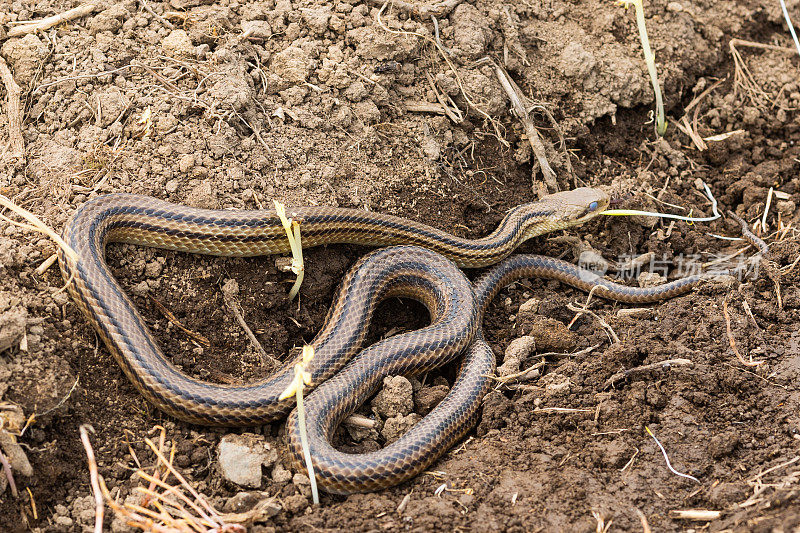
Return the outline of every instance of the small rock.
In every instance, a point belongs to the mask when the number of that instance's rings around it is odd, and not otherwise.
[[[186,174],[194,167],[195,163],[195,159],[193,154],[183,154],[178,161],[178,167],[181,173]]]
[[[241,513],[251,510],[258,502],[264,498],[263,493],[255,492],[240,492],[227,500],[223,507],[223,511],[231,513]]]
[[[471,59],[475,59],[482,56],[486,53],[488,42],[487,30],[490,26],[489,22],[474,5],[463,3],[456,7],[451,17],[453,28],[453,35],[456,47],[467,57]]]
[[[145,269],[145,276],[151,279],[159,278],[163,270],[163,263],[159,261],[151,261],[146,264]]]
[[[575,333],[568,329],[565,324],[557,320],[541,315],[519,311],[517,315],[516,324],[518,329],[523,335],[527,335],[534,338],[536,349],[541,352],[565,352],[573,349],[577,341],[577,337]]]
[[[271,477],[274,482],[281,484],[288,483],[293,477],[292,473],[288,470],[284,468],[282,464],[278,463],[273,470],[271,474]]]
[[[358,102],[364,99],[369,95],[369,91],[365,85],[362,81],[356,81],[351,84],[344,92],[344,96],[349,100],[353,102]]]
[[[9,268],[17,265],[16,255],[14,251],[16,246],[16,241],[6,237],[0,236],[0,273],[5,268]]]
[[[0,292],[0,353],[14,346],[18,345],[25,333],[25,329],[27,317],[27,308],[13,299],[9,296]]]
[[[312,66],[312,61],[310,56],[302,48],[291,46],[272,56],[272,70],[282,78],[293,83],[302,83],[306,82],[310,74]]]
[[[416,55],[419,51],[421,40],[413,36],[392,34],[374,26],[370,25],[356,28],[347,31],[347,43],[355,45],[357,55],[365,59],[373,59],[381,61],[392,60],[400,61]]]
[[[367,124],[375,123],[379,121],[381,116],[380,111],[376,104],[371,100],[368,99],[354,104],[353,109],[354,114],[362,123]]]
[[[563,48],[559,57],[558,63],[563,74],[568,77],[579,79],[585,79],[589,74],[596,64],[595,56],[578,41],[572,41]]]
[[[99,110],[98,117],[98,125],[102,128],[106,128],[118,120],[122,114],[129,108],[130,102],[124,93],[117,87],[110,87],[105,90],[96,93],[96,105]]]
[[[208,97],[217,108],[232,108],[237,111],[243,111],[253,100],[254,95],[248,79],[249,77],[243,67],[239,66],[229,70],[226,75],[220,78],[209,87],[207,94]]]
[[[16,82],[23,88],[32,81],[42,62],[48,54],[48,48],[35,34],[29,34],[21,38],[10,39],[5,42],[0,49],[0,53],[4,56],[12,70]]]
[[[272,30],[268,21],[262,20],[253,20],[249,21],[242,21],[241,25],[243,34],[258,39],[269,39],[272,35]]]
[[[412,413],[405,416],[400,415],[386,420],[381,433],[387,445],[397,440],[411,428],[422,420],[422,417],[416,413]]]
[[[189,206],[208,209],[219,209],[220,207],[219,201],[216,193],[217,189],[212,184],[211,180],[203,180],[190,191],[186,198],[186,202]]]
[[[740,440],[738,435],[732,432],[714,435],[711,439],[708,448],[712,458],[719,459],[732,453],[739,444]]]
[[[519,306],[518,312],[518,316],[526,314],[534,315],[538,313],[539,307],[541,300],[537,298],[532,298],[527,300]]]
[[[413,410],[413,389],[412,385],[408,379],[402,376],[384,378],[383,388],[374,399],[372,406],[374,412],[379,416],[385,419],[402,415],[407,415]]]
[[[14,436],[5,431],[0,431],[0,449],[2,449],[11,467],[12,471],[16,474],[21,474],[22,476],[29,477],[33,475],[34,471],[25,452],[16,440]]]
[[[789,216],[793,214],[796,209],[796,203],[792,200],[779,200],[776,204],[776,208],[781,214],[785,216]]]
[[[168,193],[174,193],[177,191],[179,184],[179,180],[175,179],[170,179],[165,185],[165,191]]]
[[[360,426],[349,424],[345,424],[345,427],[352,440],[356,442],[361,442],[368,439],[377,440],[378,434],[376,428],[368,428]]]
[[[162,48],[168,56],[179,58],[192,58],[195,53],[194,46],[187,32],[177,28],[164,38],[161,44]]]
[[[540,385],[544,385],[545,389],[545,396],[562,396],[568,394],[570,390],[571,384],[568,376],[556,373],[553,373],[547,374],[540,380]]]
[[[423,155],[430,161],[436,161],[440,158],[441,152],[441,147],[438,141],[431,135],[428,135],[423,138],[422,147]]]
[[[60,292],[57,292],[51,295],[53,302],[60,307],[67,304],[69,301],[69,295],[64,291]]]
[[[271,466],[277,459],[277,453],[261,435],[245,433],[241,435],[233,434],[224,435],[220,443],[218,449],[219,464],[223,475],[226,479],[238,485],[254,488],[261,487],[262,466]]]
[[[497,375],[502,377],[514,374],[520,371],[521,364],[526,359],[536,350],[537,343],[535,338],[530,336],[523,336],[513,340],[505,350],[504,363],[497,368]]]
[[[130,14],[120,2],[103,11],[98,14],[90,20],[89,25],[90,33],[95,34],[104,31],[115,33],[123,26],[123,18],[130,16]]]
[[[422,415],[426,415],[436,407],[447,395],[450,389],[447,385],[436,385],[429,387],[421,387],[414,395],[414,401],[415,411]]]
[[[301,494],[295,494],[284,499],[284,505],[287,511],[293,514],[297,514],[303,511],[308,507],[309,503],[306,497]]]
[[[64,528],[71,528],[74,524],[73,519],[68,516],[57,516],[54,521],[56,525],[60,526]]]
[[[644,288],[653,287],[661,285],[667,281],[665,277],[660,274],[651,272],[641,272],[638,277],[637,281],[640,287]]]
[[[744,481],[737,482],[724,482],[717,485],[709,491],[709,501],[713,503],[715,508],[724,508],[732,504],[742,501],[746,499],[751,489],[746,485]]]
[[[328,24],[332,14],[329,8],[325,7],[320,8],[309,8],[303,9],[303,18],[306,24],[314,35],[318,36],[322,36],[328,28]]]

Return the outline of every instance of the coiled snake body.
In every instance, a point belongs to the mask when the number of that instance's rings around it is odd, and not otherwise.
[[[304,248],[327,243],[350,243],[391,247],[374,251],[360,260],[347,274],[319,333],[311,343],[316,354],[307,367],[315,391],[307,397],[306,414],[310,447],[319,486],[330,492],[346,493],[372,490],[396,484],[419,473],[473,426],[494,365],[494,356],[479,331],[483,312],[499,289],[514,280],[530,276],[550,277],[588,291],[596,285],[595,295],[632,302],[656,301],[690,290],[700,278],[686,278],[650,290],[620,286],[568,263],[543,256],[514,256],[487,272],[473,287],[458,267],[481,267],[501,262],[524,240],[552,231],[581,224],[606,208],[610,198],[600,190],[584,188],[548,196],[510,211],[493,234],[478,240],[462,239],[426,225],[396,217],[349,209],[314,207],[287,209],[288,215],[301,222]],[[64,239],[77,253],[77,262],[60,252],[60,264],[71,294],[131,381],[148,400],[171,415],[192,423],[240,426],[262,424],[285,416],[294,406],[293,399],[278,400],[293,378],[295,360],[288,361],[272,377],[245,385],[219,385],[191,378],[172,365],[161,351],[136,308],[113,277],[104,259],[106,243],[121,242],[221,256],[248,256],[289,252],[289,244],[275,210],[238,211],[194,209],[139,195],[116,194],[94,198],[77,210],[64,229]],[[417,425],[394,443],[374,453],[351,455],[334,450],[328,439],[337,425],[375,391],[385,375],[417,374],[445,364],[464,351],[458,378],[447,397]],[[380,301],[392,296],[405,296],[421,301],[431,313],[431,325],[420,330],[390,337],[360,352],[373,311]],[[291,451],[298,463],[301,456],[296,417],[293,413],[287,424]]]

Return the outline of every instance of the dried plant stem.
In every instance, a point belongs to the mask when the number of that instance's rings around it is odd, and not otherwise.
[[[534,154],[540,166],[544,180],[549,192],[558,192],[558,185],[556,181],[556,174],[550,165],[547,159],[543,142],[529,114],[528,109],[524,102],[525,98],[520,89],[503,68],[495,64],[495,71],[498,78],[511,103],[512,113],[522,122],[525,132]]]
[[[103,529],[104,511],[104,503],[103,494],[100,487],[97,465],[93,449],[89,440],[88,431],[95,432],[91,425],[85,424],[80,426],[80,434],[83,445],[87,454],[87,460],[90,473],[90,481],[95,502],[95,524],[94,533],[102,533]]]
[[[94,3],[86,3],[62,13],[36,21],[26,21],[20,25],[15,27],[8,31],[7,38],[17,37],[36,32],[48,29],[63,22],[70,21],[90,14],[98,8],[98,5]]]
[[[402,0],[392,0],[390,3],[392,7],[409,14],[418,16],[421,18],[426,19],[431,16],[445,17],[464,0],[444,0],[429,6],[420,6],[415,2],[409,2]],[[386,5],[386,0],[369,0],[370,3],[379,7]]]
[[[22,133],[22,110],[20,101],[21,93],[21,89],[14,79],[12,74],[5,60],[0,55],[0,74],[7,93],[7,103],[6,110],[8,126],[8,134],[11,147],[10,154],[11,161],[17,164],[24,164],[25,156],[25,150],[24,141]]]
[[[645,23],[645,18],[643,6],[643,0],[620,0],[620,3],[626,8],[633,3],[635,9],[638,29],[643,50],[646,64],[651,81],[654,90],[656,103],[655,122],[657,136],[663,136],[666,132],[667,126],[665,116],[663,100],[658,77],[655,61],[655,56],[651,49]]]
[[[737,347],[736,342],[733,336],[730,316],[728,310],[728,304],[727,300],[723,300],[723,314],[726,321],[726,330],[730,346],[737,358],[743,365],[751,367],[757,366],[763,364],[765,361],[748,361],[743,358]]]

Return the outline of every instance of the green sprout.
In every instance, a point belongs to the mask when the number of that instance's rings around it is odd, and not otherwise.
[[[654,90],[656,103],[656,132],[658,136],[663,136],[666,132],[667,126],[664,109],[663,100],[660,88],[655,62],[655,57],[650,46],[645,24],[645,19],[643,7],[643,0],[619,0],[619,4],[626,9],[633,4],[635,8],[638,28],[647,67]]]
[[[800,54],[800,43],[791,20],[784,0],[780,0],[780,2],[783,14],[791,34],[799,54]]]

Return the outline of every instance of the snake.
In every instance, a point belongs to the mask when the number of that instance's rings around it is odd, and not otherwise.
[[[315,354],[304,368],[311,377],[305,411],[309,444],[319,487],[331,493],[365,492],[392,486],[418,474],[474,426],[495,365],[494,356],[481,332],[481,319],[491,300],[508,282],[532,276],[554,279],[600,296],[635,303],[653,302],[687,292],[697,285],[700,276],[685,277],[653,288],[636,288],[610,282],[598,274],[557,259],[534,255],[509,256],[521,243],[539,235],[583,224],[607,208],[611,197],[600,189],[585,187],[549,195],[509,210],[493,232],[482,238],[468,239],[401,217],[361,210],[322,206],[287,207],[286,213],[301,224],[303,248],[341,242],[382,247],[359,259],[343,278],[319,332],[310,343]],[[214,210],[194,208],[136,194],[110,194],[93,198],[74,211],[61,234],[76,255],[59,252],[59,263],[70,294],[133,385],[149,402],[168,414],[190,423],[220,426],[255,426],[288,417],[287,438],[292,459],[300,465],[302,455],[294,397],[280,399],[290,385],[300,356],[289,359],[269,377],[243,385],[217,384],[193,378],[168,361],[134,304],[116,280],[105,260],[106,245],[116,242],[218,256],[246,257],[290,252],[290,244],[276,210]],[[376,391],[385,375],[417,375],[452,361],[463,353],[457,378],[449,393],[429,414],[394,443],[368,454],[346,454],[333,448],[330,440],[338,424]],[[429,326],[389,337],[362,350],[374,311],[380,302],[395,295],[420,301],[430,312]],[[497,265],[472,285],[460,268],[482,267]]]

